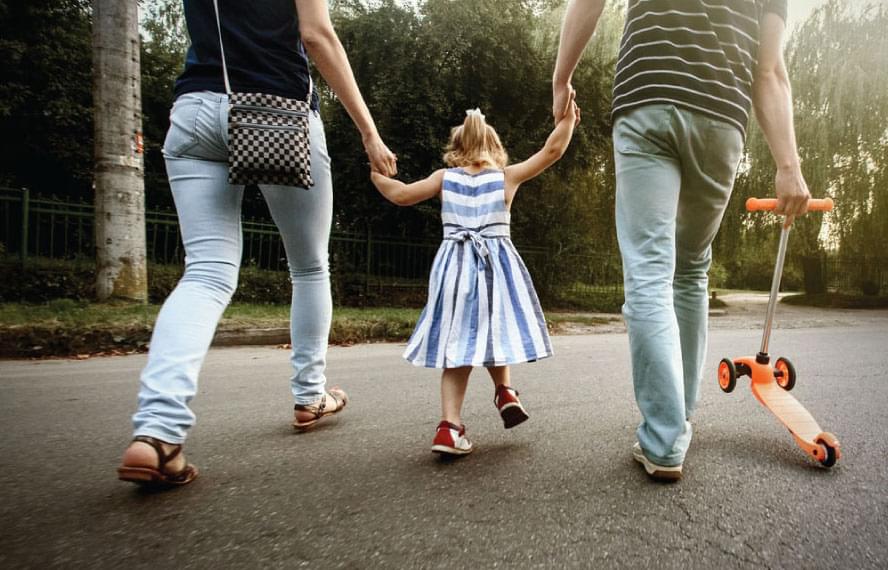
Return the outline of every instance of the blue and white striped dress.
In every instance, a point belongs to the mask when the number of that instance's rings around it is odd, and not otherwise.
[[[444,239],[436,255],[430,275],[428,300],[404,353],[404,358],[415,365],[433,368],[449,368],[467,366],[496,366],[535,361],[553,354],[543,314],[528,271],[510,239],[510,213],[505,205],[504,171],[488,170],[472,175],[459,168],[445,170],[441,195]]]

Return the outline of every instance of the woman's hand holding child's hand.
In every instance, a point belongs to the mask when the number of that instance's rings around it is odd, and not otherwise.
[[[382,173],[387,176],[394,177],[397,173],[397,156],[387,147],[379,136],[376,135],[364,140],[364,144],[367,155],[370,162],[371,170]]]

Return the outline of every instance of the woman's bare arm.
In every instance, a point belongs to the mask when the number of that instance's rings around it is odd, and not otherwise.
[[[391,176],[397,175],[396,157],[386,146],[379,135],[376,126],[357,85],[345,51],[332,25],[326,0],[295,0],[299,21],[299,28],[302,41],[311,59],[331,88],[336,94],[360,132],[366,152],[373,168]]]

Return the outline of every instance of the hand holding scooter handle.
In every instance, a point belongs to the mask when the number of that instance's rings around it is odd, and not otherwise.
[[[751,212],[756,211],[772,211],[776,209],[778,200],[774,198],[767,198],[763,199],[757,198],[749,198],[746,203],[746,209]],[[830,197],[823,199],[812,199],[808,201],[807,211],[832,211],[834,203]]]

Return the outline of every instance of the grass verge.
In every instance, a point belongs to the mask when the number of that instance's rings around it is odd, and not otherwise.
[[[96,354],[119,354],[144,351],[148,344],[160,305],[106,304],[81,302],[70,300],[59,300],[41,304],[0,303],[0,357],[82,356]],[[401,341],[409,338],[420,312],[416,309],[375,308],[336,308],[334,312],[330,336],[331,344],[350,344],[378,341]],[[234,304],[226,309],[216,333],[235,334],[246,331],[280,329],[285,337],[289,324],[289,307],[272,305]]]
[[[608,316],[558,312],[546,312],[547,326],[552,334],[558,334],[567,332],[573,330],[608,325],[621,319],[619,315]]]
[[[153,304],[143,305],[116,303],[93,303],[63,299],[40,304],[0,303],[0,357],[85,357],[99,354],[123,354],[146,351],[150,339],[153,325],[161,306]],[[334,311],[330,334],[330,344],[343,345],[371,342],[401,342],[409,339],[421,310],[406,308],[357,308],[337,307]],[[286,338],[289,325],[289,306],[254,304],[232,304],[227,308],[217,329],[217,338],[224,336],[235,339],[257,333],[257,338]],[[554,333],[567,332],[577,325],[584,328],[608,324],[618,317],[558,312],[547,312],[548,327]]]

